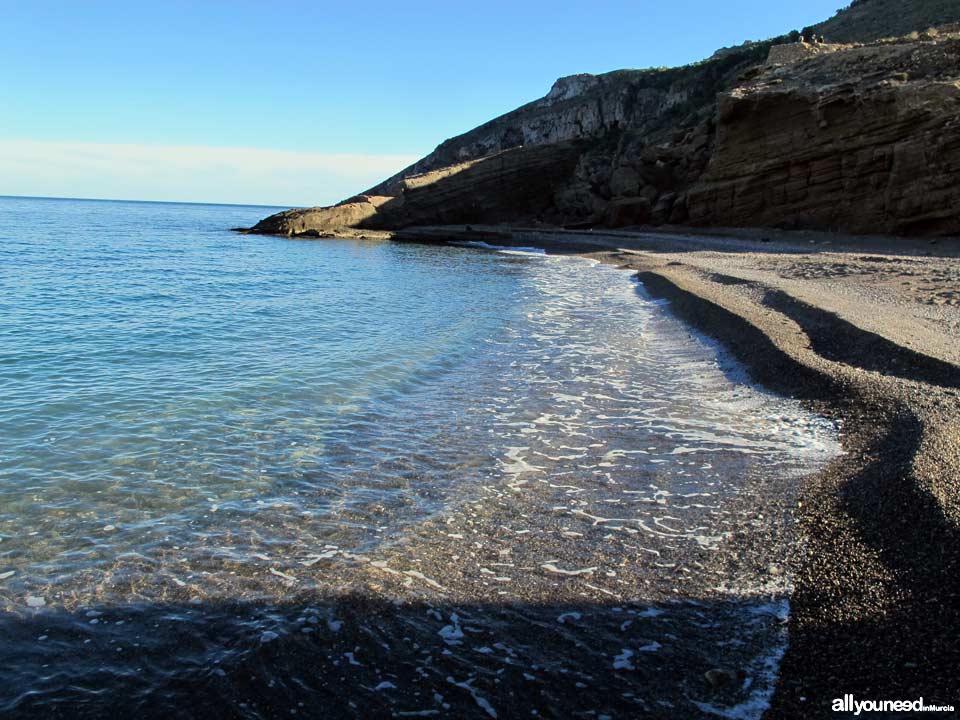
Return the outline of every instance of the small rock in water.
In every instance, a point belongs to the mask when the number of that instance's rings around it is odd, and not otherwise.
[[[26,596],[26,602],[27,606],[33,608],[40,608],[46,606],[46,601],[43,597],[33,596]]]
[[[116,530],[117,529],[115,525],[109,524],[102,528],[104,532],[112,532]]]
[[[719,688],[736,681],[737,677],[736,673],[728,669],[714,668],[706,672],[704,676],[713,688]]]

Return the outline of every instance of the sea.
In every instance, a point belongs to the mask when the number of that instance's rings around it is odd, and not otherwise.
[[[231,233],[278,210],[269,207],[3,197],[0,211],[0,717],[276,718],[401,717],[512,718],[759,717],[770,701],[788,636],[791,553],[796,550],[793,515],[803,480],[838,457],[840,427],[797,403],[762,390],[717,344],[684,326],[627,271],[582,258],[492,247],[431,246],[367,240],[307,240]]]

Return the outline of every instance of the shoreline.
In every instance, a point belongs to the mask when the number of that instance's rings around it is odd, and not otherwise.
[[[844,455],[805,482],[796,514],[801,536],[792,560],[795,583],[789,624],[790,640],[768,717],[832,716],[831,701],[851,692],[857,698],[923,699],[930,704],[956,704],[960,684],[953,671],[960,659],[951,639],[960,625],[960,507],[957,502],[960,464],[960,285],[952,280],[960,276],[960,245],[950,240],[936,242],[805,234],[745,231],[731,241],[716,237],[623,232],[595,233],[487,227],[401,230],[395,240],[436,242],[452,236],[500,245],[536,246],[556,254],[578,254],[633,270],[652,296],[669,300],[671,312],[696,330],[720,342],[762,386],[806,403],[812,410],[842,421]]]

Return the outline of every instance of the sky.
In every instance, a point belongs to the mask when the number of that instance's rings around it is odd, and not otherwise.
[[[547,93],[556,77],[580,73],[684,64],[706,58],[717,48],[777,35],[830,17],[845,0],[802,0],[797,2],[676,0],[484,1],[335,2],[287,0],[97,1],[0,0],[0,195],[108,198],[300,206],[332,203],[364,189],[423,156],[442,141]]]

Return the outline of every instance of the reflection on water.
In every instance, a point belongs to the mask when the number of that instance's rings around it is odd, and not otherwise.
[[[723,712],[752,716],[770,693],[789,587],[782,551],[797,480],[836,453],[833,427],[794,404],[744,385],[711,347],[688,333],[619,271],[578,260],[461,249],[239,237],[222,231],[264,214],[259,208],[0,200],[0,312],[0,593],[9,645],[0,655],[0,709],[28,714],[57,706],[108,716],[120,696],[143,713],[172,717],[188,702],[223,717],[314,716],[334,698],[344,699],[341,716],[517,715],[615,717]],[[717,666],[735,668],[727,687],[704,687],[703,672]],[[56,231],[32,221],[54,216]]]

